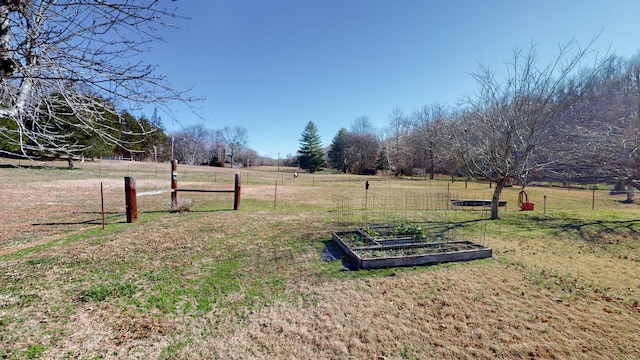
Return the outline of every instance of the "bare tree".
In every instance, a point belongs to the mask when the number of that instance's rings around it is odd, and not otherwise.
[[[410,135],[409,144],[411,151],[422,165],[429,173],[430,179],[434,179],[437,165],[451,157],[451,153],[447,144],[447,129],[451,122],[451,117],[450,112],[445,106],[438,104],[433,104],[424,106],[413,113],[413,129]]]
[[[471,109],[466,118],[457,124],[456,138],[468,173],[477,178],[486,179],[496,183],[491,203],[491,219],[498,219],[498,202],[503,188],[515,181],[525,185],[528,174],[535,168],[539,170],[551,165],[560,154],[547,151],[564,124],[558,120],[558,115],[578,100],[584,93],[586,88],[597,72],[595,67],[582,71],[581,66],[588,56],[591,43],[584,49],[574,40],[561,47],[557,56],[545,67],[540,68],[536,65],[538,58],[533,45],[527,53],[515,48],[512,60],[507,67],[507,75],[503,81],[496,79],[494,72],[482,65],[474,77],[478,83],[478,96],[466,98],[466,102]]]
[[[217,131],[210,131],[208,140],[207,138],[207,143],[209,162],[210,166],[217,166],[224,167],[224,163],[226,158],[226,146],[222,139],[218,136]]]
[[[378,158],[380,151],[380,142],[374,134],[370,133],[358,133],[354,134],[349,134],[349,145],[346,150],[347,154],[347,167],[350,169],[351,173],[365,175],[372,175],[377,172]]]
[[[614,63],[604,68],[599,82],[600,92],[604,93],[601,102],[592,101],[588,102],[579,110],[579,116],[582,122],[588,125],[588,131],[581,131],[583,135],[576,140],[583,144],[585,151],[591,154],[588,166],[584,166],[589,176],[611,176],[628,187],[628,202],[633,202],[633,188],[640,189],[640,54],[625,64],[621,66],[619,58]]]
[[[232,127],[226,127],[222,129],[217,131],[217,136],[223,141],[226,146],[226,155],[230,158],[231,166],[233,168],[234,161],[234,157],[239,154],[248,142],[249,140],[248,136],[248,132],[245,127],[239,126]]]
[[[210,138],[210,132],[203,125],[199,124],[185,128],[184,130],[173,135],[173,143],[175,159],[182,163],[193,165],[201,164],[209,161],[208,141]]]
[[[183,93],[170,87],[162,76],[155,74],[154,66],[145,63],[141,54],[154,41],[160,39],[158,29],[170,26],[169,21],[176,17],[172,9],[167,9],[157,0],[122,0],[118,1],[66,0],[58,1],[44,0],[0,1],[0,118],[5,119],[0,125],[0,138],[25,156],[35,152],[71,154],[82,150],[68,133],[62,133],[57,129],[71,127],[80,131],[91,131],[112,144],[124,145],[118,135],[118,128],[109,118],[120,116],[115,104],[126,106],[127,110],[136,110],[147,104],[154,104],[169,112],[167,104],[172,101],[191,101]],[[72,112],[77,121],[71,122],[53,110],[61,107],[60,101]]]
[[[248,167],[254,166],[258,166],[262,165],[263,161],[256,151],[252,149],[246,148],[240,153],[236,157],[236,161],[241,163]]]
[[[400,108],[396,107],[393,111],[389,118],[389,125],[387,129],[387,137],[386,141],[389,158],[389,164],[396,176],[404,174],[411,175],[413,165],[411,157],[411,152],[409,146],[409,134],[411,129],[411,125],[408,118]]]
[[[610,171],[620,179],[625,181],[629,187],[627,202],[633,202],[633,188],[640,189],[640,55],[630,62],[630,67],[627,73],[627,87],[633,100],[633,104],[630,108],[629,114],[622,126],[619,138],[612,141],[617,150],[612,152],[613,156],[609,163]]]
[[[344,135],[345,136],[344,143],[343,155],[344,168],[355,174],[375,174],[377,170],[377,164],[380,153],[380,142],[375,134],[376,129],[367,116],[359,116],[354,119],[352,123],[350,133],[345,130]]]
[[[369,133],[372,134],[376,131],[374,126],[370,120],[367,116],[359,116],[353,119],[350,133],[355,134],[365,134]]]

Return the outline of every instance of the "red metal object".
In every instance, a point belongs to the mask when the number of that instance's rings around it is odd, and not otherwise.
[[[534,209],[534,203],[529,202],[528,197],[528,196],[524,190],[521,190],[519,194],[518,199],[518,203],[520,206],[521,210],[526,211],[533,211]]]
[[[534,205],[536,204],[528,202],[523,202],[521,206],[521,210],[526,211],[533,211],[534,209]]]

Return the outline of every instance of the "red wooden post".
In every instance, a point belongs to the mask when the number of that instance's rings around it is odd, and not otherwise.
[[[234,210],[238,210],[240,206],[241,190],[240,179],[240,175],[236,173],[235,177],[234,200]]]
[[[178,175],[177,168],[178,161],[176,160],[172,160],[171,163],[171,210],[175,210],[178,206],[177,191],[177,179]]]
[[[127,223],[132,223],[137,221],[137,213],[136,190],[136,183],[134,177],[125,177],[125,189],[126,211]]]

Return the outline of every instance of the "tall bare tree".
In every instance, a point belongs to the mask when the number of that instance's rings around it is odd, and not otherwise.
[[[27,155],[34,151],[61,154],[72,154],[83,149],[73,142],[73,138],[60,133],[55,129],[72,127],[82,131],[94,132],[110,143],[124,145],[119,137],[112,135],[117,132],[109,118],[119,115],[115,104],[120,104],[128,110],[136,110],[147,104],[154,104],[169,111],[166,105],[172,101],[190,101],[183,92],[174,90],[161,75],[156,74],[154,66],[146,64],[141,54],[154,41],[160,39],[159,29],[171,26],[170,21],[176,17],[173,9],[167,9],[160,0],[123,0],[105,1],[83,0],[0,0],[0,118],[5,119],[0,125],[0,138],[18,152]],[[53,111],[61,105],[52,103],[62,100],[79,121],[70,123]]]
[[[360,116],[353,119],[351,127],[351,131],[346,134],[346,143],[344,147],[344,154],[345,166],[351,173],[358,174],[375,174],[377,170],[377,164],[380,151],[380,142],[376,134],[376,129],[367,116]]]
[[[447,130],[451,120],[450,112],[444,105],[438,104],[426,105],[421,108],[414,111],[412,118],[413,122],[413,128],[410,135],[409,144],[412,153],[416,156],[416,160],[429,172],[430,179],[434,179],[437,165],[450,158],[451,154],[447,145]]]
[[[359,116],[354,119],[352,123],[350,132],[353,134],[358,134],[375,133],[375,127],[367,116]]]
[[[217,136],[223,141],[226,146],[226,155],[230,158],[231,166],[233,168],[234,160],[235,156],[239,154],[243,149],[248,142],[249,141],[247,129],[241,126],[236,126],[232,128],[230,127],[225,127],[222,129],[217,131]]]
[[[350,169],[351,173],[365,175],[374,175],[377,171],[378,163],[380,152],[380,142],[374,134],[370,133],[358,133],[349,135],[349,145],[347,148],[347,167]]]
[[[411,128],[410,120],[398,106],[393,111],[389,118],[389,124],[387,128],[387,132],[386,147],[388,151],[390,168],[395,172],[396,176],[404,174],[410,175],[412,172],[413,163],[409,146],[409,135]]]
[[[633,188],[640,189],[640,54],[623,64],[621,59],[617,58],[615,63],[610,63],[604,67],[597,85],[598,92],[603,94],[601,101],[585,101],[585,104],[577,109],[582,122],[588,124],[590,131],[582,131],[583,135],[576,140],[586,145],[591,161],[586,167],[587,175],[614,177],[617,181],[628,186],[628,202],[633,202]]]
[[[497,79],[494,72],[487,67],[481,66],[479,71],[473,75],[478,84],[478,95],[465,99],[471,110],[465,120],[459,122],[456,136],[466,168],[471,176],[496,182],[491,205],[491,219],[499,218],[498,203],[503,188],[514,182],[525,183],[530,172],[534,169],[540,170],[554,163],[559,153],[547,151],[564,125],[557,115],[579,100],[597,73],[597,67],[582,68],[593,42],[583,48],[573,40],[560,47],[556,57],[547,66],[537,67],[538,57],[534,45],[526,52],[515,49],[504,80]]]
[[[209,161],[209,146],[210,132],[201,124],[186,127],[183,131],[173,134],[173,146],[175,159],[182,163],[193,165],[201,164]]]

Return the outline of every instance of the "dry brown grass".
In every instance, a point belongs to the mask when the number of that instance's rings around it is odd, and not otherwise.
[[[231,194],[183,196],[193,198],[193,212],[170,214],[168,193],[139,199],[140,221],[132,225],[124,224],[123,176],[136,176],[139,192],[168,188],[168,165],[105,162],[81,165],[77,171],[0,168],[0,180],[9,185],[0,191],[5,207],[0,208],[0,279],[0,358],[86,359],[95,358],[229,359],[266,358],[295,359],[555,358],[596,359],[640,357],[640,301],[638,205],[623,205],[601,191],[591,211],[592,191],[539,188],[528,189],[537,211],[527,213],[514,210],[518,189],[507,189],[503,197],[511,203],[502,220],[478,224],[476,230],[494,250],[494,259],[454,265],[353,272],[343,271],[340,262],[322,262],[319,255],[330,237],[335,217],[330,194],[340,194],[362,199],[365,179],[372,181],[370,195],[399,195],[412,191],[443,191],[448,183],[324,174],[302,174],[295,180],[286,173],[241,169],[243,192],[241,211],[233,212]],[[236,170],[180,166],[180,183],[190,187],[229,188]],[[469,198],[487,198],[490,194],[487,184],[449,184],[449,188]],[[105,232],[99,226],[99,182],[104,184],[109,215]],[[547,214],[542,214],[542,197],[547,194]],[[277,180],[277,205],[274,209]]]
[[[484,264],[479,266],[452,268],[432,272],[404,273],[394,276],[315,284],[298,284],[307,291],[317,292],[319,297],[315,306],[279,304],[250,319],[246,325],[222,339],[210,338],[201,357],[219,355],[223,358],[269,357],[280,358],[401,358],[569,358],[607,358],[638,354],[637,331],[628,327],[629,310],[590,294],[578,299],[559,299],[557,290],[534,287],[525,272],[505,264]]]

